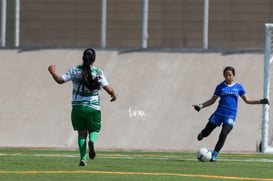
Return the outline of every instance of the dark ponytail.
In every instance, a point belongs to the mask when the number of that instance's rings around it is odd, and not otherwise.
[[[100,84],[98,80],[99,78],[99,76],[93,77],[92,74],[90,66],[95,60],[96,56],[96,53],[94,49],[90,48],[87,48],[83,53],[83,55],[82,60],[83,58],[82,71],[81,75],[82,77],[82,84],[83,84],[82,88],[83,90],[85,86],[86,87],[91,91],[92,91],[96,90],[100,88]]]

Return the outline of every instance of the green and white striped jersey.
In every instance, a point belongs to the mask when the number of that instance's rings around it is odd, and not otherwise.
[[[77,105],[82,105],[86,106],[99,110],[101,109],[100,103],[99,90],[92,91],[92,92],[86,87],[85,86],[82,90],[82,86],[79,88],[81,81],[81,79],[82,65],[78,65],[70,69],[69,71],[62,75],[62,79],[63,78],[65,82],[72,81],[73,85],[72,96],[72,106]],[[108,85],[108,81],[104,75],[102,70],[97,68],[93,66],[90,66],[91,71],[94,78],[99,76],[99,82],[102,88],[103,87],[107,85]]]

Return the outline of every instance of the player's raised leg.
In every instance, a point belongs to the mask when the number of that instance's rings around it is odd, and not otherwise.
[[[198,141],[200,141],[205,137],[209,136],[210,134],[217,126],[209,122],[208,122],[204,129],[199,133],[197,137]]]
[[[90,159],[94,159],[96,155],[95,148],[94,149],[94,144],[96,141],[99,135],[99,133],[97,132],[90,132],[89,135],[89,140],[88,144],[89,148],[89,157]]]

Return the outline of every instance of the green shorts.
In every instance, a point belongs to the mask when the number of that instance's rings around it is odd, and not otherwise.
[[[87,130],[90,132],[99,132],[101,128],[101,111],[85,106],[78,105],[72,107],[71,117],[72,125],[75,131],[76,130],[83,131],[83,130]]]

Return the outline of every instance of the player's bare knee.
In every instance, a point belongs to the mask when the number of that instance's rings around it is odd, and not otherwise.
[[[87,137],[87,130],[82,130],[84,131],[78,131],[78,136],[81,137]]]

